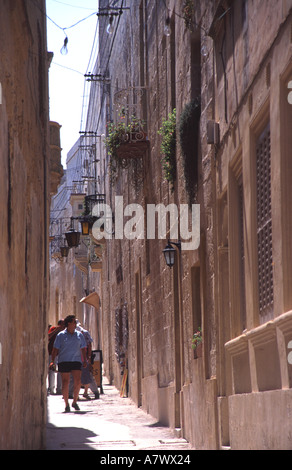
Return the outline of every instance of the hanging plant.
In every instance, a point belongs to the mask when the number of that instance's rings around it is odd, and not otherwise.
[[[196,98],[186,105],[180,117],[179,124],[179,137],[181,150],[185,184],[187,193],[189,198],[189,202],[190,206],[194,202],[198,178],[198,151],[199,131],[200,115],[201,113],[200,100]]]
[[[165,178],[171,185],[171,190],[174,191],[174,183],[176,179],[176,109],[173,109],[172,113],[169,113],[168,118],[163,120],[162,126],[158,132],[158,134],[162,136],[161,153],[163,154],[162,163]]]
[[[193,334],[192,343],[192,348],[194,351],[194,358],[197,359],[197,358],[202,357],[202,350],[203,340],[201,327],[199,327],[197,331]]]
[[[183,9],[183,16],[185,23],[186,28],[193,32],[194,28],[193,17],[194,19],[194,4],[193,0],[184,0]]]
[[[108,135],[105,140],[105,144],[110,158],[109,162],[110,178],[113,182],[118,169],[118,165],[117,150],[121,144],[123,137],[126,133],[126,126],[124,122],[121,122],[117,124],[109,123],[108,126]]]
[[[123,168],[123,159],[119,158],[118,151],[122,144],[126,144],[132,142],[141,142],[146,139],[146,135],[143,130],[144,122],[133,115],[128,125],[123,121],[116,124],[112,123],[108,123],[108,135],[105,140],[105,144],[107,149],[110,160],[109,164],[111,181],[114,181],[117,172],[120,167]]]

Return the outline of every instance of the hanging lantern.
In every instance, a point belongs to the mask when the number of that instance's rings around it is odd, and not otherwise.
[[[69,253],[69,248],[70,250],[69,246],[62,246],[60,247],[61,257],[64,258],[64,257],[67,258]]]
[[[83,236],[87,236],[89,235],[91,230],[94,223],[97,219],[98,218],[90,215],[86,215],[78,219],[81,225],[82,233]]]
[[[174,265],[175,255],[175,249],[169,244],[168,244],[163,251],[163,252],[167,266],[171,267],[170,268]]]
[[[82,220],[80,221],[82,230],[82,235],[86,236],[89,235],[90,229],[90,225],[88,220]]]
[[[80,232],[75,231],[72,227],[69,231],[65,233],[66,238],[68,245],[69,248],[76,247],[78,247],[80,242]]]
[[[163,252],[167,266],[169,266],[171,269],[174,265],[175,261],[175,248],[172,247],[172,245],[175,245],[178,249],[180,252],[181,248],[181,241],[175,242],[168,240],[168,243]]]

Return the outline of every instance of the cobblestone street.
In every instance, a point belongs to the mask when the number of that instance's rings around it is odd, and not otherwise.
[[[79,405],[80,411],[73,410],[69,413],[64,413],[64,403],[61,395],[52,395],[48,397],[47,450],[118,450],[122,451],[145,450],[150,451],[154,450],[165,451],[174,450],[179,452],[192,450],[190,445],[186,440],[176,436],[169,428],[161,426],[155,419],[140,409],[128,398],[121,398],[117,389],[105,382],[103,388],[104,392],[99,399],[88,401],[83,398],[81,389]]]

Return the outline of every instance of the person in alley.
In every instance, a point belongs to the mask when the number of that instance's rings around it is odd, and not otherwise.
[[[81,375],[82,367],[87,367],[87,361],[86,354],[87,348],[84,336],[81,332],[76,330],[76,319],[74,315],[68,315],[64,321],[65,329],[58,334],[55,340],[52,353],[52,361],[50,364],[50,368],[55,368],[54,363],[57,356],[58,356],[58,370],[61,374],[62,378],[62,392],[65,404],[65,412],[70,412],[69,397],[69,390],[70,374],[72,374],[74,383],[72,407],[79,412],[80,409],[77,402],[81,385]]]

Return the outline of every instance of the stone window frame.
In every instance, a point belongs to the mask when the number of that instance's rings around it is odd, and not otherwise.
[[[231,324],[231,337],[233,338],[238,336],[247,328],[246,308],[245,267],[245,258],[246,254],[245,245],[246,217],[244,199],[243,172],[242,163],[242,153],[240,149],[229,166],[228,191],[229,248],[229,277]],[[239,296],[238,292],[243,292]]]
[[[273,264],[273,246],[272,223],[272,199],[271,176],[271,138],[270,119],[261,132],[256,138],[255,145],[256,173],[256,190],[257,248],[257,271],[258,283],[257,287],[258,293],[258,301],[259,319],[261,324],[274,318],[274,287]]]
[[[292,368],[287,359],[289,352],[288,345],[292,337],[292,303],[291,280],[292,276],[291,255],[291,229],[292,225],[291,204],[292,200],[291,187],[291,149],[292,137],[290,125],[292,114],[292,106],[288,107],[288,83],[292,78],[292,66],[290,58],[289,63],[271,84],[266,96],[262,98],[260,106],[253,115],[243,140],[242,156],[243,180],[247,183],[244,196],[247,215],[245,223],[245,240],[246,256],[245,263],[246,273],[247,329],[240,334],[232,330],[230,340],[225,344],[227,379],[227,395],[242,394],[292,388]],[[271,215],[273,226],[273,253],[275,260],[273,285],[275,290],[273,318],[261,324],[257,283],[258,272],[256,194],[256,140],[269,122],[271,129],[271,186],[272,208]],[[232,205],[232,195],[229,180],[228,185],[229,199]],[[230,248],[232,245],[232,228],[229,232]],[[230,268],[230,279],[231,285],[233,272]],[[265,365],[269,363],[268,374]],[[233,314],[231,297],[231,315]],[[237,162],[236,157],[231,162]]]
[[[249,153],[248,174],[245,176],[249,179],[250,191],[249,206],[247,210],[247,216],[250,220],[246,233],[247,243],[249,252],[247,255],[250,259],[248,267],[246,266],[247,272],[246,280],[248,283],[247,276],[250,278],[249,286],[247,289],[247,311],[252,312],[248,315],[247,322],[247,329],[253,328],[268,321],[273,319],[274,313],[274,307],[267,311],[261,310],[261,302],[262,292],[266,287],[260,285],[259,278],[261,274],[261,262],[259,254],[259,237],[260,223],[258,219],[258,207],[260,195],[257,186],[259,184],[257,164],[257,147],[264,131],[269,127],[269,132],[273,131],[273,122],[270,115],[270,96],[268,96],[254,117],[250,124],[249,133]],[[270,179],[269,193],[271,200],[271,210],[270,215],[272,224],[273,215],[272,211],[273,197],[271,183]],[[271,256],[273,257],[273,234],[271,234],[270,243]],[[272,149],[269,154],[271,169],[272,172]],[[271,268],[273,271],[273,261],[271,261]],[[269,145],[273,146],[271,140]]]

